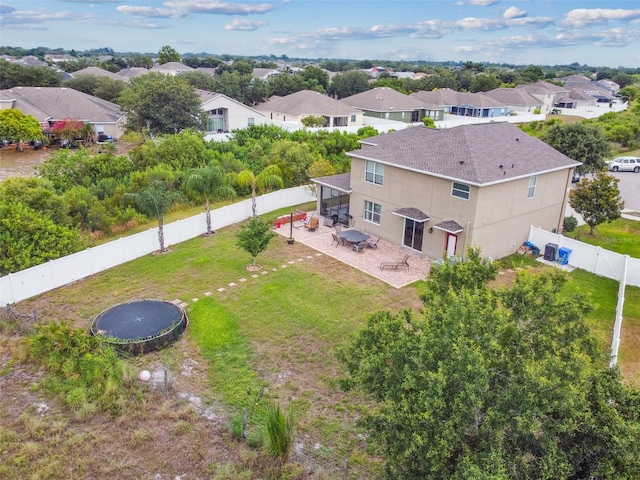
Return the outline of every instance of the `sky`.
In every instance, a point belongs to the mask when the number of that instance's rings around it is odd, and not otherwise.
[[[157,54],[162,46],[169,45],[182,54],[206,52],[212,55],[254,56],[269,55],[305,58],[412,61],[463,61],[501,63],[520,65],[556,65],[576,63],[594,66],[640,68],[640,0],[273,0],[227,0],[0,0],[0,45],[25,48],[44,47],[82,50],[107,47],[117,52],[135,52]]]

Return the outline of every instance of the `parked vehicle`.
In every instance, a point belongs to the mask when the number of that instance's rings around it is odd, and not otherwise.
[[[640,158],[636,157],[618,157],[614,159],[606,162],[609,171],[617,172],[618,171],[631,171],[636,173],[640,173]]]

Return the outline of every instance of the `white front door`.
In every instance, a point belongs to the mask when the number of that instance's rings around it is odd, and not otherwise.
[[[446,248],[447,256],[451,257],[455,256],[457,241],[457,236],[453,234],[447,234]]]

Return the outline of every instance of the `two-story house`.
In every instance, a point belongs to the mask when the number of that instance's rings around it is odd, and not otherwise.
[[[483,255],[498,258],[514,253],[527,238],[530,225],[556,231],[562,226],[573,170],[580,164],[509,123],[497,122],[488,124],[468,125],[439,130],[419,126],[361,140],[362,148],[348,153],[352,160],[350,174],[313,179],[317,186],[319,212],[324,216],[337,214],[341,222],[347,220],[370,233],[435,259],[464,254],[469,246],[480,247]]]

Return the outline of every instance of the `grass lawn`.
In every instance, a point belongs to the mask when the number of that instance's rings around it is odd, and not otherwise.
[[[235,225],[208,237],[199,237],[172,247],[168,254],[149,255],[76,283],[21,303],[17,308],[24,313],[36,308],[41,321],[64,319],[86,329],[96,314],[116,303],[143,298],[179,299],[186,302],[190,324],[182,338],[168,349],[127,360],[135,369],[168,369],[175,378],[174,395],[195,395],[218,412],[221,427],[212,430],[211,425],[177,406],[178,414],[167,414],[166,401],[147,402],[145,414],[136,411],[124,421],[110,422],[111,434],[105,438],[92,436],[84,458],[94,448],[102,453],[93,462],[118,453],[117,448],[127,448],[129,458],[168,466],[163,471],[177,476],[187,472],[195,478],[259,478],[248,473],[257,453],[231,440],[225,426],[240,420],[244,408],[247,413],[250,442],[259,443],[259,431],[267,401],[291,405],[296,417],[297,456],[322,474],[290,478],[342,479],[345,462],[349,461],[349,479],[376,478],[382,463],[371,454],[355,421],[370,404],[356,392],[342,392],[337,383],[344,371],[335,358],[335,350],[347,344],[365,324],[369,315],[380,310],[419,309],[423,281],[398,290],[327,256],[315,256],[316,252],[301,244],[288,245],[283,237],[276,237],[256,261],[263,267],[255,279],[246,269],[252,258],[235,246]],[[608,351],[615,310],[618,283],[576,270],[565,288],[567,292],[582,291],[597,305],[587,320]],[[639,373],[639,353],[632,348],[640,339],[640,289],[628,288],[619,364],[629,380]],[[184,450],[186,472],[166,463],[158,438]],[[547,268],[527,257],[513,256],[500,263],[506,270]],[[33,456],[56,455],[56,432],[51,433],[50,450],[40,451],[32,444]],[[128,464],[115,463],[107,473],[113,478],[125,478]],[[84,477],[101,470],[87,459],[75,477]],[[74,424],[74,429],[103,431],[104,419],[96,418],[97,425]],[[11,415],[3,410],[0,406],[0,427],[5,427]],[[0,451],[16,453],[0,434]],[[28,459],[15,472],[32,471]],[[5,430],[19,435],[20,425]],[[180,373],[191,364],[194,374]],[[13,398],[31,398],[16,391]]]
[[[640,258],[640,221],[625,219],[619,219],[609,223],[604,223],[597,226],[593,235],[590,234],[590,229],[588,225],[581,225],[574,231],[569,233],[565,233],[566,236],[589,244],[597,246],[622,254],[626,254],[635,258]]]

